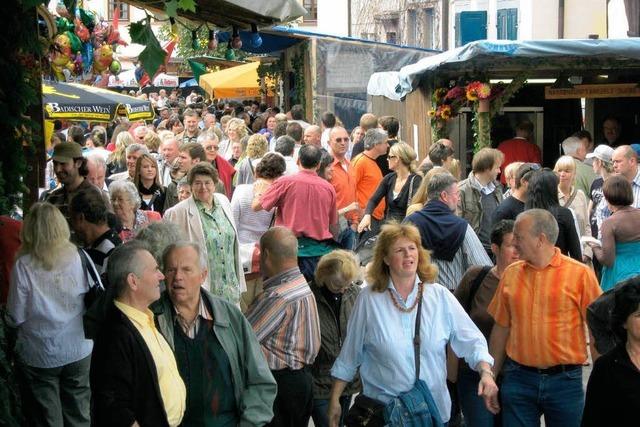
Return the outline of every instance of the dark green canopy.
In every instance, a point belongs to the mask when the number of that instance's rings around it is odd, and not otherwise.
[[[106,122],[110,122],[118,115],[126,116],[132,121],[153,119],[155,114],[150,101],[133,97],[104,89],[75,83],[43,82],[42,86],[44,118],[50,120],[80,120]]]

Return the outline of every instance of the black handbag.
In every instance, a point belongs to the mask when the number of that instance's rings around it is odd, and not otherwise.
[[[353,405],[349,410],[344,420],[346,427],[383,427],[385,424],[383,412],[384,410],[385,404],[375,399],[370,398],[360,393],[355,399]]]

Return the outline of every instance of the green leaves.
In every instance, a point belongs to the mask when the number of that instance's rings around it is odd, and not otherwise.
[[[167,0],[165,4],[165,13],[170,17],[175,18],[177,17],[178,1],[179,0]]]
[[[129,32],[132,42],[140,44],[145,46],[145,49],[140,53],[139,58],[143,67],[150,77],[154,75],[158,69],[164,62],[166,56],[166,52],[162,48],[151,28],[150,22],[149,18],[138,22],[131,23],[129,27]]]
[[[177,0],[178,4],[178,8],[179,8],[186,11],[190,11],[194,13],[196,13],[196,4],[195,0]]]

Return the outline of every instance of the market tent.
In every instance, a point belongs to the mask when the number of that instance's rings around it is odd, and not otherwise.
[[[212,98],[251,98],[260,96],[260,89],[257,69],[260,64],[259,62],[251,62],[242,65],[215,72],[202,75],[199,80],[199,84]]]
[[[131,120],[146,120],[153,119],[155,114],[150,101],[132,97],[104,89],[73,83],[49,82],[42,82],[44,118],[48,120],[82,120],[106,122],[112,121],[118,115],[124,115]]]
[[[165,73],[159,73],[153,80],[153,86],[160,87],[178,87],[179,83],[179,76],[169,75]]]
[[[492,78],[512,77],[518,73],[530,70],[540,77],[546,72],[549,76],[557,76],[564,71],[573,70],[582,70],[594,72],[598,74],[606,74],[640,66],[640,38],[624,39],[570,40],[566,39],[554,40],[519,41],[500,40],[494,41],[475,41],[458,48],[425,58],[415,63],[403,67],[398,71],[391,71],[375,73],[370,77],[367,90],[368,94],[374,96],[381,95],[394,100],[399,100],[417,88],[421,81],[437,72],[441,77],[451,77],[468,73],[473,75],[480,73],[490,74]]]
[[[182,88],[193,87],[197,87],[198,85],[197,80],[196,82],[195,78],[193,78],[180,83],[179,87]]]

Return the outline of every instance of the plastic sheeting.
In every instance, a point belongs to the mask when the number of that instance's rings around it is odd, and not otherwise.
[[[314,110],[318,116],[322,111],[332,111],[344,124],[348,130],[358,125],[360,116],[370,110],[367,104],[367,84],[372,74],[385,70],[394,69],[420,60],[436,53],[431,51],[401,47],[386,44],[355,42],[342,39],[318,38],[316,44],[316,83],[314,91]]]
[[[534,66],[533,60],[547,60],[552,58],[560,64],[581,58],[594,58],[624,61],[632,60],[640,61],[640,39],[570,40],[515,41],[477,41],[443,53],[425,58],[411,65],[396,67],[399,71],[387,72],[394,67],[387,68],[384,72],[373,74],[369,80],[367,90],[368,95],[381,95],[394,100],[399,100],[415,89],[424,75],[445,68],[472,66],[476,71],[487,72],[499,69],[505,59],[509,59],[512,65],[517,65],[520,59],[522,68]]]

